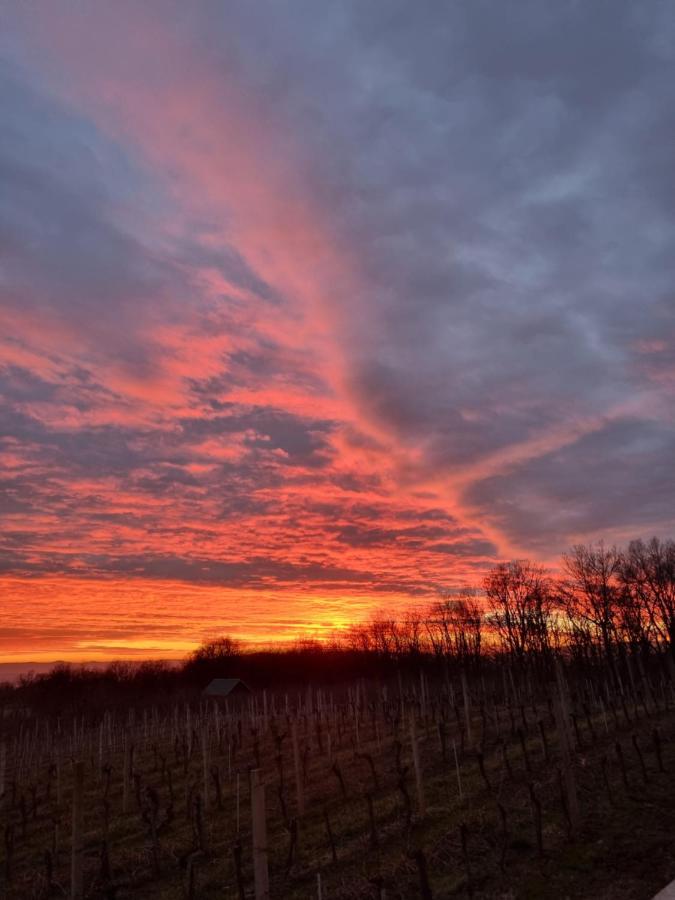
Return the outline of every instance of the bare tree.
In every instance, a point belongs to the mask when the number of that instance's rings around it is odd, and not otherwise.
[[[489,572],[484,581],[484,587],[490,611],[490,619],[505,651],[518,663],[524,662],[529,653],[534,656],[547,655],[550,650],[550,629],[554,600],[550,581],[543,567],[526,560],[500,564]]]
[[[624,588],[620,579],[622,557],[616,547],[606,548],[601,541],[598,545],[575,545],[569,553],[563,554],[564,577],[560,583],[560,595],[563,600],[567,614],[572,623],[576,622],[586,627],[593,640],[599,642],[612,672],[616,676],[614,651],[619,639],[617,617]]]
[[[632,541],[622,559],[621,578],[642,615],[648,619],[649,624],[659,639],[669,647],[671,653],[675,655],[675,544],[672,540],[661,541],[654,536],[648,543],[638,540]]]
[[[482,647],[484,610],[478,600],[476,590],[466,587],[456,596],[448,595],[431,607],[427,627],[430,641],[437,656],[454,658],[463,665],[476,663],[481,659]]]

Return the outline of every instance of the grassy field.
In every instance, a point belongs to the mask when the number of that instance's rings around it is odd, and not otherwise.
[[[575,678],[560,671],[557,680],[506,678],[506,673],[389,685],[359,682],[330,693],[314,687],[299,694],[260,693],[236,706],[208,703],[132,710],[123,721],[102,710],[96,721],[55,721],[5,712],[2,773],[0,876],[1,897],[228,898],[254,897],[250,770],[258,770],[265,787],[266,860],[272,898],[584,897],[647,900],[675,875],[675,701],[672,683],[658,678],[614,690],[605,676]],[[82,822],[81,852],[73,854],[73,820]],[[81,804],[74,796],[74,773],[79,763],[83,779]]]

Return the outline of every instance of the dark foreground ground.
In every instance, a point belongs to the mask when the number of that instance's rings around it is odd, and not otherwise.
[[[236,707],[203,703],[139,709],[123,716],[102,709],[92,719],[57,720],[24,712],[4,717],[5,790],[0,805],[0,896],[8,899],[71,896],[73,817],[82,817],[81,896],[108,898],[240,898],[254,896],[250,769],[259,769],[264,787],[270,897],[375,898],[580,898],[648,900],[675,876],[675,704],[672,683],[657,679],[621,691],[610,688],[605,678],[570,678],[561,682],[513,681],[467,677],[387,686],[362,680],[335,690],[256,694]],[[73,774],[79,761],[84,769],[83,803],[74,802]]]

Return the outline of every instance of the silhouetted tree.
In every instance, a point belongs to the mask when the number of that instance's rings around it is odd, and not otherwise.
[[[580,629],[601,646],[607,662],[616,679],[615,649],[619,638],[618,615],[622,594],[625,590],[620,578],[622,558],[616,547],[606,548],[601,541],[596,545],[575,545],[569,553],[563,554],[563,564],[564,576],[559,585],[560,596],[564,604],[564,608],[571,623],[579,623]]]
[[[427,625],[428,636],[436,655],[445,658],[452,658],[462,665],[475,665],[480,661],[482,649],[484,611],[478,600],[476,591],[467,587],[456,596],[448,596],[431,607]]]
[[[675,544],[672,540],[661,541],[654,536],[648,543],[638,540],[632,541],[622,559],[620,574],[622,581],[651,627],[658,639],[669,647],[671,654],[675,654]]]
[[[233,675],[235,666],[241,655],[241,648],[237,641],[227,636],[220,636],[204,643],[191,653],[184,666],[184,670],[188,677],[200,682],[205,682],[215,677]]]
[[[523,664],[528,654],[534,657],[548,656],[550,650],[550,628],[554,599],[550,580],[542,567],[524,559],[500,564],[489,572],[484,581],[484,587],[490,613],[490,621],[501,642],[502,647],[517,663]]]

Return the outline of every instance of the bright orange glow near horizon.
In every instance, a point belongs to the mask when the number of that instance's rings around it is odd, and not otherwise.
[[[534,29],[543,49],[529,61],[520,37],[529,22],[499,24],[498,54],[468,52],[492,40],[469,11],[447,10],[452,27],[438,29],[412,5],[379,28],[376,13],[349,7],[299,14],[271,3],[263,16],[251,4],[18,4],[4,15],[0,73],[5,129],[0,149],[2,262],[0,313],[0,663],[182,656],[207,637],[224,633],[255,643],[327,636],[380,610],[393,617],[461,585],[474,585],[500,559],[529,556],[548,565],[573,541],[671,534],[675,522],[670,462],[675,451],[674,336],[669,222],[653,180],[671,164],[644,153],[645,116],[635,114],[630,97],[649,95],[654,124],[672,104],[647,76],[629,91],[597,80],[593,47],[588,68],[546,45],[547,27]],[[650,53],[631,27],[636,72],[648,73]],[[610,140],[592,139],[600,108],[617,133]]]
[[[5,638],[1,662],[9,663],[62,661],[72,663],[109,660],[182,659],[203,642],[225,634],[241,642],[244,648],[289,643],[309,638],[320,641],[333,639],[352,624],[368,620],[374,612],[371,592],[314,596],[293,590],[280,591],[231,589],[211,586],[197,586],[161,581],[140,585],[124,581],[91,581],[73,578],[47,578],[38,580],[8,579],[4,585],[8,595],[15,599],[5,620],[5,632],[10,634],[15,626],[21,637],[15,646]],[[408,597],[381,596],[381,608],[393,617],[401,617],[416,606]],[[32,633],[24,626],[27,620],[36,623]]]

